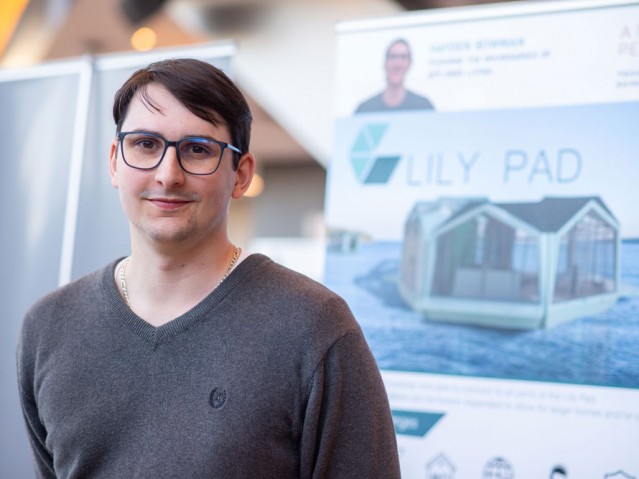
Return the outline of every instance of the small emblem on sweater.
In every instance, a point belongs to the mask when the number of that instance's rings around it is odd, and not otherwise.
[[[221,388],[214,388],[211,392],[209,400],[210,404],[213,408],[218,409],[222,407],[225,403],[227,398],[227,393],[225,389]]]

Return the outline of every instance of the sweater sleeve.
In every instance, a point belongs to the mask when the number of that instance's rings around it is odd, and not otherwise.
[[[29,352],[34,346],[34,337],[28,333],[28,327],[24,327],[29,319],[25,318],[16,351],[16,357],[19,397],[28,436],[31,445],[36,475],[37,479],[55,479],[55,475],[52,456],[45,445],[46,437],[46,430],[40,419],[34,392],[34,376],[35,360],[34,355]]]
[[[332,345],[318,366],[313,377],[306,411],[301,443],[300,477],[309,479],[338,478],[377,478],[392,479],[400,477],[399,462],[395,434],[386,393],[378,368],[361,331],[357,330],[346,334]]]

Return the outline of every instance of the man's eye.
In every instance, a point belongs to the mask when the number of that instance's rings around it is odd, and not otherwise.
[[[185,144],[182,151],[187,155],[194,157],[207,157],[211,156],[211,149],[206,144],[198,142],[189,143]]]
[[[208,150],[200,145],[193,145],[190,147],[190,151],[193,153],[199,153],[199,154],[208,152]]]
[[[146,138],[142,137],[142,138],[133,139],[133,146],[139,149],[150,150],[154,150],[158,149],[162,147],[160,140],[153,138]]]
[[[157,146],[156,142],[146,139],[148,140],[140,140],[142,141],[138,142],[138,146],[140,146],[143,148],[148,149],[157,148]]]

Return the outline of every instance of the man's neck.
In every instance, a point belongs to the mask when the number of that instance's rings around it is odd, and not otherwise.
[[[126,266],[125,275],[127,290],[132,310],[140,317],[154,326],[160,326],[187,312],[204,299],[217,286],[227,273],[234,257],[234,248],[227,238],[216,242],[211,241],[206,247],[190,248],[180,245],[171,248],[164,245],[160,248],[133,243],[131,256]]]
[[[406,96],[406,90],[402,84],[398,85],[388,85],[383,94],[384,102],[388,107],[396,107],[402,104]]]

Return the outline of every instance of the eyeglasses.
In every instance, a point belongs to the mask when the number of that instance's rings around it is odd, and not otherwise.
[[[122,156],[125,163],[132,168],[143,170],[150,170],[156,168],[162,161],[169,147],[175,147],[178,161],[183,171],[196,175],[210,175],[216,172],[221,162],[222,156],[226,148],[241,155],[241,150],[234,146],[211,138],[199,137],[186,137],[176,141],[169,141],[159,134],[142,131],[133,131],[131,132],[120,132],[117,136],[120,142]]]
[[[410,60],[410,55],[405,53],[398,54],[394,53],[389,53],[387,56],[387,60],[398,60],[405,61]]]

